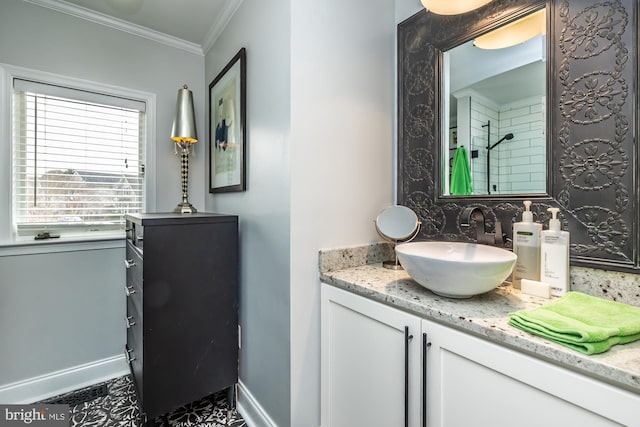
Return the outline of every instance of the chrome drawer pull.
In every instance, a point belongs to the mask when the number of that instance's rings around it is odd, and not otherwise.
[[[124,262],[127,269],[129,269],[137,264],[135,262],[133,259],[125,259]]]
[[[128,285],[130,286],[125,286],[125,292],[127,297],[128,297],[136,293],[136,291],[133,285]]]
[[[125,354],[126,360],[129,365],[132,361],[136,360],[135,356],[133,354],[133,350],[127,348]]]
[[[134,322],[133,320],[133,316],[127,316],[125,319],[127,329],[128,329],[132,326],[136,324],[135,320]]]

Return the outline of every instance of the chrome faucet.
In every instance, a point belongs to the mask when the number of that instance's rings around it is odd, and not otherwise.
[[[495,226],[495,233],[487,233],[486,231],[485,216],[481,209],[477,207],[469,207],[462,210],[460,217],[460,227],[470,227],[473,218],[476,228],[476,241],[479,243],[493,245],[500,245],[504,244],[501,221],[496,221]]]

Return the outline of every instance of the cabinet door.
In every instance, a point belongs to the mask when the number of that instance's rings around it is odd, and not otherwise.
[[[421,358],[420,319],[414,316],[328,285],[322,284],[321,324],[321,424],[325,427],[378,427],[418,426],[420,415],[420,376]]]
[[[428,321],[423,321],[422,328],[428,335],[431,345],[427,353],[427,395],[425,404],[428,426],[456,427],[473,426],[509,427],[514,425],[526,427],[553,426],[639,426],[640,396],[481,339]]]

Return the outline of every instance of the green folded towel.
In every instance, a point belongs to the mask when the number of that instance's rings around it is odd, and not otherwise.
[[[593,354],[605,352],[612,346],[616,344],[624,344],[640,339],[640,308],[629,305],[607,300],[576,292],[568,292],[565,296],[547,305],[532,310],[515,312],[510,314],[509,324],[523,330],[540,336],[586,354]]]
[[[473,191],[469,162],[466,150],[464,147],[459,147],[455,152],[452,167],[450,189],[451,195],[470,195]]]

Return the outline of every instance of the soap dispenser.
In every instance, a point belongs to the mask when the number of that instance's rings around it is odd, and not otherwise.
[[[517,256],[517,260],[513,271],[512,280],[512,286],[517,289],[521,289],[521,279],[527,279],[536,281],[540,281],[540,234],[542,229],[542,225],[533,221],[533,214],[530,209],[532,202],[527,200],[523,202],[525,209],[522,215],[522,221],[518,222],[513,225],[513,251]]]
[[[552,215],[552,217],[549,222],[549,229],[541,231],[541,248],[540,281],[551,284],[551,292],[553,296],[563,296],[569,289],[569,245],[570,241],[569,236],[569,232],[561,230],[561,226],[560,221],[557,217],[559,210],[558,208],[547,208]]]

